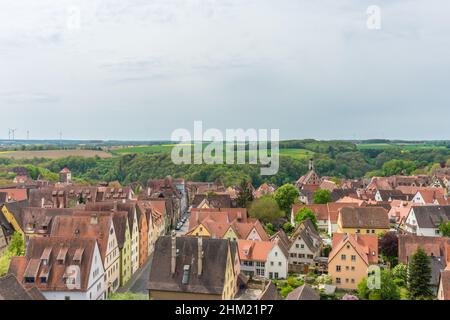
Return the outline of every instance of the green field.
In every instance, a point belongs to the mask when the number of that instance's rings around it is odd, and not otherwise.
[[[314,157],[314,152],[308,150],[302,149],[292,149],[288,148],[290,149],[280,149],[280,155],[283,156],[288,156],[297,159],[307,159],[312,157],[313,155]]]
[[[111,153],[116,154],[127,154],[148,153],[169,153],[172,149],[173,145],[154,145],[150,146],[138,146],[121,148],[121,149],[112,150]]]
[[[170,153],[174,145],[155,145],[153,146],[139,146],[129,147],[118,149],[111,151],[114,154],[120,155],[127,154],[151,153],[155,154],[156,153]],[[314,152],[308,150],[302,149],[287,148],[280,149],[280,156],[286,156],[297,159],[306,159],[313,156]]]
[[[357,148],[360,150],[374,149],[378,150],[399,149],[405,151],[431,150],[444,150],[448,148],[446,146],[429,144],[411,144],[397,143],[399,144],[393,143],[372,143],[366,144],[362,143],[364,144],[357,144]]]

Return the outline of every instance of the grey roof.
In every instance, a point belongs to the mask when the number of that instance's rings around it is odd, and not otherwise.
[[[37,288],[34,288],[32,292],[30,290],[26,290],[19,282],[15,276],[11,274],[4,277],[0,278],[0,300],[41,300],[45,299]]]
[[[15,230],[14,229],[14,228],[9,222],[0,210],[0,229],[2,230],[5,237],[9,237],[13,235]]]
[[[175,274],[171,275],[172,236],[162,236],[156,241],[149,279],[149,285],[150,295],[152,290],[185,293],[208,294],[221,295],[224,289],[225,275],[229,246],[229,240],[202,238],[202,249],[204,253],[202,268],[202,274],[198,277],[198,239],[194,237],[176,237],[176,247],[178,251],[176,258],[176,265]],[[188,273],[187,284],[182,284],[184,269],[186,265],[190,266]]]
[[[294,244],[294,238],[301,237],[305,243],[312,252],[316,252],[319,248],[322,242],[321,238],[319,234],[312,223],[310,219],[307,219],[297,226],[292,235],[290,245]]]
[[[378,192],[380,195],[383,201],[389,201],[390,199],[395,200],[393,199],[400,200],[408,200],[408,195],[405,195],[402,191],[394,189],[395,190],[378,190]]]
[[[297,288],[292,291],[287,295],[286,300],[320,300],[320,295],[313,289],[309,286],[305,284]]]
[[[440,257],[432,256],[431,258],[430,256],[431,271],[431,275],[430,284],[434,286],[439,286],[440,275],[441,271],[445,270],[446,266],[445,259],[444,257]]]
[[[257,300],[272,300],[270,301],[277,300],[282,300],[282,298],[280,294],[277,289],[276,285],[271,281],[265,286],[265,287],[263,291],[259,297],[258,296]]]
[[[413,207],[414,212],[417,222],[418,226],[421,228],[437,228],[442,222],[446,223],[446,222],[450,221],[450,206],[441,206],[432,205],[428,206],[421,206]]]

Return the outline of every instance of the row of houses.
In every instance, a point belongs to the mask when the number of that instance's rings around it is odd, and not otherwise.
[[[104,299],[126,283],[131,277],[147,260],[154,250],[154,245],[158,237],[165,234],[166,200],[125,200],[86,204],[83,208],[38,208],[10,203],[3,203],[1,210],[2,229],[8,230],[9,235],[15,232],[22,234],[27,243],[25,256],[12,258],[8,273],[15,275],[20,283],[26,287],[36,287],[49,299]]]

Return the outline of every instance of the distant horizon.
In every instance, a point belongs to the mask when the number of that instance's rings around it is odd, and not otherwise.
[[[162,142],[179,143],[183,143],[183,142],[166,139],[97,139],[93,138],[89,139],[78,139],[74,138],[68,139],[57,139],[53,138],[45,139],[47,138],[37,139],[4,139],[0,138],[0,143],[29,142],[95,142]],[[291,141],[315,140],[318,141],[332,141],[355,142],[359,142],[374,141],[378,140],[382,141],[400,143],[411,143],[434,142],[450,142],[450,139],[412,139],[378,138],[356,139],[325,139],[313,138],[309,137],[307,138],[300,138],[280,139],[280,142]],[[203,140],[203,142],[211,142],[208,140]],[[191,141],[195,143],[195,140]]]

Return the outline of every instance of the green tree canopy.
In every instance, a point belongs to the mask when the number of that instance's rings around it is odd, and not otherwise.
[[[326,204],[333,201],[331,195],[330,191],[324,189],[320,189],[316,191],[315,190],[313,197],[313,203],[316,204]]]
[[[317,230],[318,230],[317,223],[317,218],[315,214],[311,209],[307,207],[304,207],[297,211],[297,212],[294,219],[297,225],[298,224],[299,224],[307,219],[310,219],[316,229]]]
[[[391,273],[387,270],[381,270],[380,279],[380,289],[370,289],[367,283],[367,278],[364,278],[358,285],[358,295],[360,299],[369,300],[400,300],[400,291],[398,287],[394,281],[394,278]]]
[[[8,248],[9,253],[13,256],[23,256],[25,252],[25,243],[23,237],[20,233],[16,232],[14,232],[12,239]]]
[[[420,246],[412,256],[408,268],[408,287],[410,298],[415,299],[423,298],[431,296],[430,284],[431,276],[431,271],[430,260],[423,249]]]
[[[299,196],[299,192],[298,190],[294,185],[290,184],[284,184],[284,185],[277,189],[274,194],[274,198],[278,204],[281,209],[287,214],[290,212],[292,204],[297,200]]]
[[[239,191],[236,199],[238,207],[246,208],[251,201],[253,201],[253,193],[250,182],[244,179],[240,183],[239,187]]]
[[[419,167],[419,164],[415,161],[405,160],[401,160],[393,159],[383,164],[382,169],[384,176],[389,176],[403,174],[410,174]]]
[[[392,269],[392,273],[395,278],[398,279],[402,280],[405,284],[407,281],[407,267],[405,264],[399,263]]]
[[[272,197],[268,196],[264,196],[260,198],[253,201],[249,209],[249,214],[252,218],[256,218],[265,223],[271,223],[285,216],[285,213],[279,208],[278,204]]]
[[[445,223],[444,222],[439,225],[439,229],[442,235],[442,236],[446,237],[450,237],[450,221]]]

